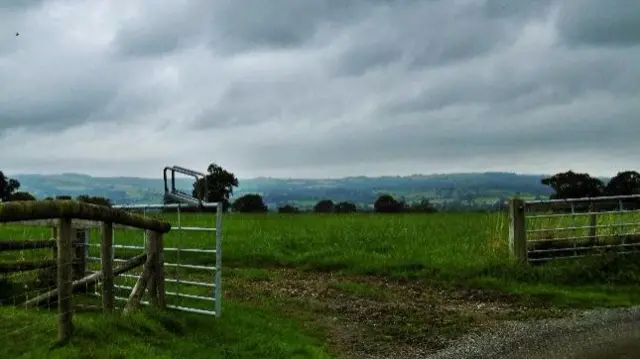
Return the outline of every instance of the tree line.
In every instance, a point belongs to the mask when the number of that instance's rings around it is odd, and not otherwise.
[[[606,182],[587,173],[579,173],[570,170],[540,179],[542,184],[550,187],[554,192],[550,195],[550,199],[584,198],[590,197],[640,195],[640,173],[631,170],[619,172]],[[224,211],[251,213],[267,212],[268,208],[260,193],[246,194],[231,202],[234,188],[238,188],[239,182],[235,174],[212,162],[208,167],[206,176],[193,183],[192,196],[199,198],[207,202],[215,202],[222,201]],[[372,211],[382,213],[432,213],[438,211],[426,197],[418,202],[408,203],[402,198],[398,199],[389,194],[381,194],[374,203]],[[20,191],[20,184],[18,180],[6,177],[0,170],[0,202],[36,200],[33,195],[25,191]],[[318,213],[351,213],[371,210],[367,208],[358,208],[354,203],[346,201],[335,203],[330,199],[324,199],[317,202],[313,207],[312,211]],[[81,195],[76,197],[76,200],[99,205],[111,206],[111,199],[98,196]],[[277,211],[281,213],[297,213],[301,211],[292,204],[278,206]],[[58,196],[54,199],[73,199],[69,196]],[[181,209],[185,211],[200,211],[204,209]],[[52,196],[45,200],[54,200]],[[503,209],[499,205],[497,209]]]

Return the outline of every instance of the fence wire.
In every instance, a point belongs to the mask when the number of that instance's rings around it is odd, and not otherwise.
[[[622,196],[618,197],[606,197],[565,201],[531,201],[525,203],[525,228],[527,243],[527,253],[529,261],[543,261],[559,258],[577,258],[593,255],[634,253],[640,250],[640,196]]]
[[[43,295],[57,288],[57,247],[54,242],[58,233],[46,225],[41,225],[37,222],[0,224],[0,339],[5,345],[0,346],[0,358],[18,357],[24,354],[24,350],[30,350],[37,346],[46,348],[58,338],[57,318],[60,314],[57,293],[49,298]],[[77,267],[79,262],[72,256],[69,261],[61,265]],[[77,306],[71,305],[70,310],[62,313],[62,315],[73,315],[77,310]],[[71,277],[66,282],[69,286],[75,278]],[[73,302],[75,298],[70,297],[61,299]],[[25,304],[32,304],[31,308],[25,310]]]

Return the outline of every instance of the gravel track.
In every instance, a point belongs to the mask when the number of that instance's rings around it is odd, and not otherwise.
[[[640,359],[640,306],[631,308],[612,309],[588,311],[568,318],[543,320],[527,322],[507,322],[481,333],[472,334],[462,338],[449,347],[426,358],[431,359],[537,359]]]

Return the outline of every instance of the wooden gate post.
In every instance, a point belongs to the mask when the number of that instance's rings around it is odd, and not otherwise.
[[[61,218],[59,221],[59,230],[57,242],[57,268],[58,302],[58,330],[59,328],[58,338],[60,342],[65,342],[69,340],[73,332],[72,315],[72,300],[73,242],[73,238],[71,222],[71,218]]]
[[[509,231],[509,247],[512,258],[519,262],[527,262],[527,249],[525,225],[525,220],[524,207],[525,203],[522,199],[514,198],[509,201],[510,224]]]
[[[102,280],[102,302],[104,310],[109,313],[113,311],[115,307],[114,278],[113,267],[113,223],[109,222],[104,222],[102,226],[102,234],[100,251],[101,261],[101,269],[103,277]]]
[[[594,213],[598,210],[597,209],[596,203],[592,202],[591,202],[588,208],[588,212],[592,212],[593,213],[589,215],[589,246],[593,246],[597,245],[598,240],[597,237],[597,215]]]
[[[155,254],[152,273],[149,284],[148,292],[150,296],[152,304],[158,309],[162,309],[166,308],[164,277],[164,254],[163,235],[158,232],[147,230],[147,252]]]

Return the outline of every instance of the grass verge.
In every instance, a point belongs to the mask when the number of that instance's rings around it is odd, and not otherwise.
[[[330,358],[318,333],[300,327],[293,319],[282,317],[263,309],[228,302],[225,307],[225,316],[218,319],[172,312],[160,313],[145,311],[129,316],[105,316],[101,314],[84,313],[74,316],[75,334],[69,345],[58,348],[54,345],[56,318],[54,313],[28,311],[12,308],[0,308],[0,331],[3,342],[0,352],[2,357],[11,358],[142,358],[291,358]]]

